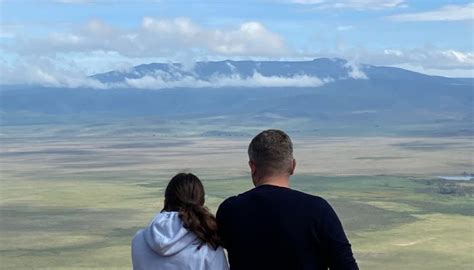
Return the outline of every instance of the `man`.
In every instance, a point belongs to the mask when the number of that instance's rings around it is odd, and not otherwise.
[[[244,193],[227,199],[220,206],[217,213],[217,220],[224,246],[228,252],[230,266],[231,270],[272,269],[283,269],[287,270],[306,269],[359,269],[353,256],[350,244],[344,232],[338,217],[330,205],[322,198],[297,191],[289,188],[289,178],[294,172],[296,164],[293,154],[293,145],[288,135],[279,130],[265,130],[256,136],[251,142],[248,149],[249,163],[252,178],[255,188]]]

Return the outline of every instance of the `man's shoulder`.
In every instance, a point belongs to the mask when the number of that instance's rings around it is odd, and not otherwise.
[[[221,209],[225,209],[231,207],[239,201],[240,201],[246,197],[245,194],[246,194],[252,190],[250,190],[241,194],[229,197],[222,202],[219,207],[219,211]]]
[[[241,203],[245,202],[250,195],[255,189],[256,188],[254,188],[237,195],[229,197],[222,202],[219,206],[217,211],[218,213],[227,211],[236,206],[241,204]]]
[[[223,201],[219,206],[219,210],[224,209],[229,207],[236,201],[237,197],[238,196],[232,196],[228,198]]]
[[[314,202],[317,203],[322,203],[324,204],[328,202],[323,198],[319,196],[307,193],[306,192],[294,189],[291,189],[291,190],[295,196],[297,196],[303,199],[309,200]]]
[[[288,188],[284,188],[272,186],[267,186],[264,188],[271,189],[280,193],[276,196],[282,196],[289,200],[294,200],[303,201],[310,205],[315,205],[324,207],[329,206],[329,203],[323,198],[319,196],[307,193],[297,190]],[[254,193],[265,192],[260,188],[255,188],[234,196],[232,196],[224,200],[219,207],[219,209],[228,209],[233,207],[237,207],[242,204],[246,203],[248,199],[254,195]]]

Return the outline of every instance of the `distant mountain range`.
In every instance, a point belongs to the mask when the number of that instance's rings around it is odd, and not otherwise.
[[[245,87],[271,86],[276,87],[282,86],[305,87],[317,87],[326,83],[350,79],[367,79],[379,81],[383,80],[388,81],[396,80],[401,81],[416,81],[422,83],[436,83],[457,82],[463,84],[472,84],[474,79],[450,79],[438,76],[431,76],[394,67],[381,67],[363,64],[357,64],[340,58],[320,58],[309,61],[239,61],[197,62],[188,66],[178,63],[156,63],[139,65],[125,71],[113,71],[94,75],[90,77],[110,86],[131,87],[125,82],[133,82],[146,81],[146,79],[155,79],[155,85],[142,85],[142,88],[153,89],[165,88],[167,82],[170,88],[178,86],[191,88],[202,87],[198,84],[192,86],[191,82],[210,82],[203,87],[213,88],[228,87],[236,86]],[[322,83],[298,83],[296,79],[303,81],[311,78],[319,79]],[[261,85],[251,83],[256,74],[261,80]],[[242,80],[242,84],[233,84],[233,80]],[[294,79],[291,83],[284,83],[289,80]],[[157,82],[165,82],[163,86]],[[214,81],[217,85],[211,85]]]
[[[398,68],[367,65],[357,65],[342,59],[321,58],[310,61],[238,61],[198,62],[192,65],[154,63],[137,66],[125,71],[114,71],[90,76],[112,89],[80,88],[76,89],[23,86],[4,86],[1,90],[1,110],[4,116],[14,113],[27,113],[50,115],[107,115],[112,117],[155,116],[165,118],[197,118],[221,116],[239,117],[243,119],[269,115],[287,118],[302,117],[324,122],[360,124],[389,123],[430,123],[453,122],[472,124],[473,112],[474,79],[465,79],[430,76]]]
[[[182,80],[184,78],[192,78],[199,81],[215,81],[221,78],[237,78],[245,80],[253,77],[256,73],[263,77],[271,78],[273,77],[290,78],[307,76],[322,79],[329,79],[333,80],[349,78],[351,76],[357,78],[358,74],[352,73],[355,66],[356,70],[358,67],[345,60],[336,58],[335,59],[322,58],[309,61],[233,61],[229,60],[216,62],[197,62],[189,66],[178,63],[171,63],[167,64],[161,63],[143,64],[126,71],[114,71],[90,76],[104,83],[123,83],[129,80],[135,80],[143,78],[147,76],[155,78],[159,77],[169,82]],[[372,66],[366,65],[362,65],[363,70],[369,70]]]

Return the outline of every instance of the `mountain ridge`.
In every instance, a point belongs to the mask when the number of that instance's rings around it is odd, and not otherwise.
[[[0,91],[0,110],[5,119],[12,115],[33,114],[55,116],[69,115],[74,116],[90,115],[94,118],[107,116],[121,118],[150,116],[168,119],[179,118],[191,119],[223,116],[241,120],[258,118],[265,119],[272,115],[274,120],[280,117],[288,119],[305,118],[315,122],[332,124],[370,126],[382,124],[389,125],[454,123],[471,126],[474,118],[473,104],[474,80],[431,76],[397,68],[366,65],[355,65],[346,60],[325,58],[308,61],[291,62],[271,61],[264,62],[240,61],[199,62],[190,70],[163,63],[140,65],[126,72],[96,74],[94,78],[106,83],[123,85],[110,90],[87,88],[68,88],[28,86],[3,87]],[[20,119],[12,117],[11,124]]]
[[[388,72],[392,72],[405,73],[405,76],[439,78],[449,78],[447,77],[429,75],[400,68],[354,63],[340,58],[318,58],[308,61],[264,61],[242,60],[200,61],[188,66],[181,63],[155,63],[141,64],[124,71],[115,70],[107,72],[91,75],[90,78],[96,79],[103,83],[111,83],[122,82],[126,79],[136,79],[152,75],[165,75],[176,74],[181,76],[186,75],[207,80],[213,76],[219,75],[222,76],[237,75],[242,78],[246,78],[250,77],[257,72],[264,76],[269,76],[288,77],[302,75],[315,76],[319,78],[344,79],[364,79],[366,71],[370,74],[374,69],[384,69]],[[363,75],[359,78],[349,75],[357,68]],[[167,79],[172,80],[174,76],[168,76]],[[167,74],[156,74],[156,72],[164,72]]]

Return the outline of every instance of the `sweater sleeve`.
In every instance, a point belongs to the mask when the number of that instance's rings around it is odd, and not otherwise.
[[[225,200],[219,207],[216,214],[216,219],[218,227],[219,234],[223,242],[223,244],[224,248],[228,248],[228,240],[229,242],[228,235],[228,230],[227,225],[228,221],[227,219],[229,208],[228,203],[229,205],[228,200]]]
[[[320,234],[323,244],[323,248],[326,254],[326,261],[330,270],[357,270],[358,266],[352,252],[351,245],[344,231],[341,223],[334,209],[325,200],[322,210],[322,216],[319,230],[322,233]]]
[[[206,262],[206,269],[211,270],[228,270],[229,268],[227,260],[223,249],[221,248],[223,247],[219,247],[216,251],[214,257],[210,260]]]

